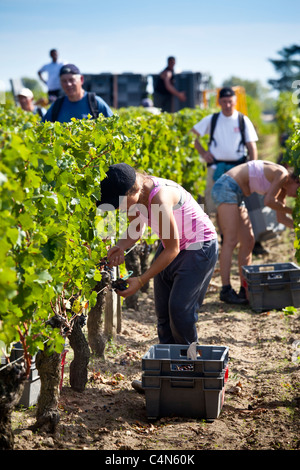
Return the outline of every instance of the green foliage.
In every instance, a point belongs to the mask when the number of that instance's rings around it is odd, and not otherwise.
[[[284,160],[289,166],[293,168],[296,175],[300,176],[300,117],[298,109],[293,117],[291,115],[291,125],[289,126],[290,132],[292,128],[292,132],[291,135],[287,142],[287,147],[285,155]],[[300,264],[300,199],[299,194],[296,199],[295,206],[293,211],[293,215],[295,231],[295,241],[294,243],[296,251],[296,259]]]
[[[186,108],[174,114],[164,113],[157,115],[151,114],[143,108],[125,108],[117,111],[121,120],[126,123],[131,133],[138,135],[139,143],[136,153],[132,158],[137,168],[154,175],[172,179],[181,184],[196,197],[204,190],[205,182],[205,166],[199,162],[199,156],[194,147],[194,138],[190,132],[194,124],[202,119],[205,115],[209,114],[209,110],[203,110],[199,108],[193,109]],[[204,145],[208,138],[203,138],[202,141]]]
[[[126,162],[145,172],[177,180],[196,195],[204,185],[205,168],[199,162],[198,155],[194,148],[190,129],[205,113],[201,110],[184,110],[174,115],[164,114],[156,116],[139,109],[125,109],[108,119],[101,117],[96,120],[73,120],[69,123],[40,123],[37,117],[9,105],[0,107],[0,153],[0,336],[0,341],[8,345],[24,337],[31,354],[42,348],[46,340],[50,348],[61,351],[63,344],[59,329],[53,330],[45,323],[55,311],[67,316],[70,298],[79,293],[93,306],[97,298],[92,289],[100,278],[96,264],[106,253],[104,242],[99,238],[96,228],[96,200],[100,199],[100,182],[110,164],[122,161]]]
[[[43,89],[39,81],[36,79],[28,77],[22,77],[21,79],[24,85],[24,87],[28,88],[34,93],[35,97],[36,98],[40,96],[46,95],[47,94],[43,93]]]
[[[228,86],[232,87],[233,86],[240,86],[244,87],[247,95],[262,102],[268,93],[269,90],[265,88],[259,80],[255,80],[253,81],[245,79],[240,78],[235,76],[231,76],[231,77],[227,79],[223,82],[222,86],[226,87]]]
[[[293,101],[291,92],[282,92],[279,96],[277,101],[276,108],[276,117],[279,135],[285,134],[290,135],[293,131],[294,122],[294,118],[299,112],[299,108]]]
[[[295,44],[288,47],[285,47],[280,51],[278,53],[280,57],[279,59],[270,59],[270,61],[273,65],[275,69],[280,75],[279,79],[273,79],[269,80],[269,84],[275,89],[280,91],[287,91],[291,90],[293,81],[300,79],[300,62],[299,58],[300,52],[300,45]]]

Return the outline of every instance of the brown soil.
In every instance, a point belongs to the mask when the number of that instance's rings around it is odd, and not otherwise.
[[[226,387],[224,404],[220,416],[210,424],[203,419],[163,418],[153,422],[147,419],[145,397],[132,389],[131,383],[133,379],[140,379],[142,371],[141,358],[151,345],[157,342],[152,290],[147,294],[142,294],[138,312],[123,308],[121,333],[108,345],[105,360],[91,359],[89,367],[89,381],[83,393],[73,392],[68,383],[68,368],[67,366],[59,406],[61,417],[56,435],[34,433],[28,429],[35,421],[35,407],[28,409],[16,409],[13,414],[13,422],[16,450],[133,450],[171,451],[202,450],[296,450],[300,448],[299,433],[300,374],[298,361],[292,358],[295,351],[294,341],[300,340],[299,311],[289,315],[283,311],[253,312],[249,307],[235,308],[219,301],[220,279],[217,268],[214,277],[199,315],[198,326],[200,344],[229,346],[229,377]],[[293,236],[287,229],[281,237],[264,243],[269,252],[267,256],[254,257],[253,264],[294,261]],[[233,286],[238,287],[238,277],[235,267],[233,273]],[[67,362],[71,359],[71,353],[67,354]]]

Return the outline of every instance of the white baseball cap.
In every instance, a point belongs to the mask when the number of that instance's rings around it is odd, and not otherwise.
[[[33,98],[33,94],[31,90],[27,88],[22,88],[18,94],[18,96],[23,96],[29,98]]]

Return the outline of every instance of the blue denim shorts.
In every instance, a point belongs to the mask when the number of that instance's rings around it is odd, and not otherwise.
[[[232,177],[224,173],[216,182],[213,187],[211,193],[212,198],[217,208],[221,203],[236,204],[240,206],[244,204],[244,196],[242,191],[240,187]]]

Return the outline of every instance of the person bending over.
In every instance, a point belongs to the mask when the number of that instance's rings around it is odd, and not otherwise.
[[[292,209],[286,206],[286,197],[296,197],[299,184],[299,178],[290,172],[283,166],[275,163],[259,160],[253,160],[233,168],[219,178],[212,188],[212,197],[217,208],[218,219],[223,236],[223,242],[219,260],[222,285],[222,289],[220,293],[220,300],[232,304],[244,304],[248,303],[245,290],[242,284],[242,266],[250,265],[252,260],[252,252],[255,240],[248,212],[243,202],[244,197],[250,196],[254,192],[264,195],[264,204],[276,211],[278,222],[293,229]],[[238,295],[230,285],[230,274],[233,251],[239,242],[238,262],[241,285]]]
[[[106,177],[101,182],[101,200],[97,202],[97,207],[105,211],[119,209],[127,212],[129,223],[125,232],[113,247],[108,250],[107,257],[111,266],[117,266],[124,263],[124,252],[133,246],[141,237],[145,226],[149,226],[159,236],[161,241],[152,264],[140,277],[132,277],[128,279],[128,288],[117,293],[124,297],[131,296],[153,277],[154,279],[154,294],[159,342],[166,344],[189,344],[198,340],[196,325],[197,317],[197,309],[203,301],[218,258],[218,248],[217,235],[212,222],[192,196],[183,187],[172,181],[137,172],[130,166],[123,162],[109,167]]]

